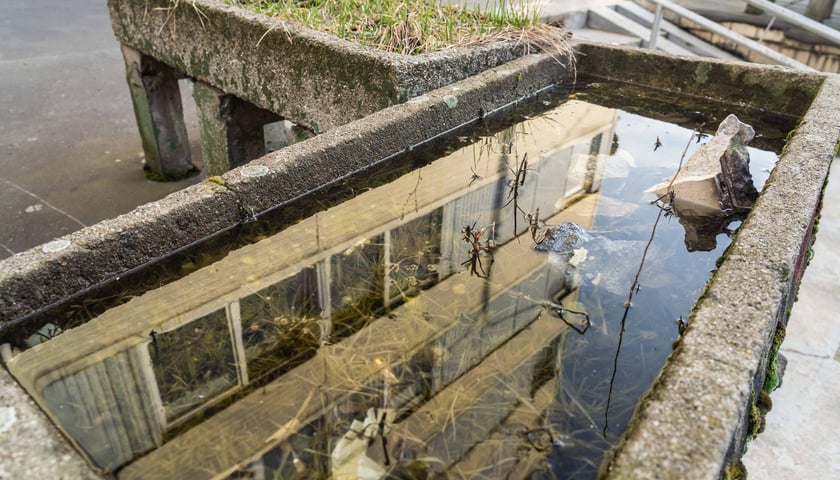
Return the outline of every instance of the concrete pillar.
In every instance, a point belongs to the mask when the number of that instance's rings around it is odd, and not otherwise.
[[[832,15],[836,0],[810,0],[805,11],[805,16],[820,22],[828,18]]]
[[[173,180],[188,176],[197,171],[192,162],[178,83],[181,74],[166,64],[124,45],[122,51],[126,67],[126,73],[136,119],[139,128],[145,155],[147,175],[156,180]]]
[[[235,96],[221,91],[200,81],[195,81],[193,91],[193,95],[199,112],[203,159],[208,175],[219,175],[231,169],[246,163],[265,154],[265,140],[263,126],[283,119],[279,115],[255,106]]]

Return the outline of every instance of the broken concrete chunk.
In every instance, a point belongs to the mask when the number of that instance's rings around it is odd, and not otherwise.
[[[749,170],[749,156],[747,145],[755,135],[752,127],[742,122],[731,113],[720,125],[715,135],[689,158],[677,173],[662,183],[647,190],[661,196],[671,193],[670,199],[666,196],[665,200],[670,203],[677,215],[695,217],[719,215],[749,210],[758,195]]]

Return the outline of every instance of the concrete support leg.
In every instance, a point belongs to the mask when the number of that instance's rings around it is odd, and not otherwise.
[[[283,119],[274,113],[259,108],[234,96],[223,92],[197,80],[194,85],[193,94],[199,112],[203,158],[208,175],[219,175],[231,169],[263,156],[266,152],[263,126]]]
[[[152,179],[170,180],[182,178],[198,171],[192,163],[186,127],[184,121],[178,80],[182,75],[167,65],[155,59],[123,45],[122,51],[126,66],[126,73],[136,119],[140,132],[145,155],[147,172]]]
[[[832,15],[836,0],[810,0],[806,8],[805,15],[808,17],[820,22],[828,18]]]

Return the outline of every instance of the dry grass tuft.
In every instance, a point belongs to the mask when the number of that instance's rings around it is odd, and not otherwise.
[[[224,0],[230,3],[246,3],[245,7],[266,15],[273,16],[361,44],[400,54],[419,54],[443,50],[448,48],[500,41],[516,41],[526,45],[530,52],[546,52],[554,55],[569,56],[572,50],[567,41],[570,35],[563,28],[539,23],[540,6],[534,6],[522,0],[513,0],[502,5],[470,10],[463,6],[450,6],[427,0],[264,0],[250,1]]]

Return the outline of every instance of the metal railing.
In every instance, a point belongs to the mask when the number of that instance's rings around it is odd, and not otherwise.
[[[648,48],[655,49],[660,32],[660,25],[665,10],[671,11],[709,31],[762,56],[773,63],[815,73],[816,70],[755,41],[722,26],[669,0],[647,0],[656,5],[650,40],[648,44]],[[771,13],[840,45],[840,32],[839,32],[789,10],[764,0],[746,0],[747,3]]]
[[[840,31],[834,29],[814,20],[771,2],[767,0],[745,0],[747,4],[751,5],[771,14],[775,17],[785,20],[809,32],[819,36],[839,46],[840,46]]]

